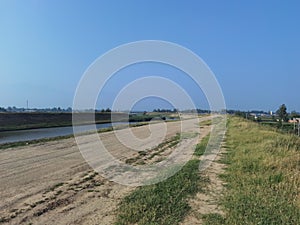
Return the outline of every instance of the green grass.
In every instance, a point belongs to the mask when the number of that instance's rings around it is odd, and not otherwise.
[[[188,162],[182,169],[173,176],[162,182],[152,185],[140,187],[123,199],[118,210],[119,214],[117,218],[116,225],[131,224],[137,224],[141,225],[152,224],[177,224],[183,220],[190,208],[188,204],[188,198],[193,196],[198,192],[199,192],[205,183],[209,181],[205,178],[200,177],[198,168],[199,164],[199,159],[193,159]],[[205,142],[207,143],[208,139],[205,139],[203,144],[198,145],[196,149],[197,155],[200,155],[200,152],[204,152],[205,146]]]
[[[228,164],[227,172],[221,176],[226,183],[226,189],[225,194],[221,201],[226,216],[224,217],[209,214],[204,217],[206,224],[293,224],[300,224],[300,178],[299,174],[300,166],[300,139],[293,135],[285,134],[277,132],[274,128],[268,127],[239,118],[234,117],[229,119],[226,141],[227,153],[221,161]]]
[[[206,149],[206,147],[208,143],[210,137],[209,135],[205,137],[204,137],[201,142],[196,145],[196,148],[194,154],[196,156],[200,156],[204,154]]]
[[[225,222],[225,220],[222,215],[215,213],[210,213],[212,214],[207,214],[202,216],[202,218],[205,222],[205,224],[209,225],[220,224],[224,224]],[[242,220],[240,224],[244,224],[242,222]]]
[[[199,123],[200,127],[207,126],[213,125],[212,124],[212,120],[206,120],[202,121]]]
[[[28,112],[24,113],[0,113],[0,131],[24,130],[29,129],[46,128],[53,127],[72,126],[72,113],[51,113]],[[76,118],[79,122],[80,125],[89,124],[93,123],[92,118],[94,118],[96,123],[107,123],[111,122],[111,113],[98,113],[93,114],[89,113],[75,113]],[[127,114],[123,113],[115,113],[114,116],[117,120],[122,121],[125,119]]]
[[[123,200],[120,206],[118,220],[116,224],[172,224],[180,222],[184,217],[190,208],[187,202],[187,197],[191,196],[199,191],[199,187],[198,183],[200,178],[198,175],[198,170],[199,160],[190,160],[177,174],[163,182],[154,185],[146,186],[139,188]]]

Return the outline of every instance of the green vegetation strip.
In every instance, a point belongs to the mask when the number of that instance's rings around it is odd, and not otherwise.
[[[213,125],[212,124],[212,120],[205,120],[200,122],[200,127],[207,126]]]
[[[226,183],[226,192],[221,201],[226,216],[223,217],[217,214],[209,214],[204,217],[206,224],[293,224],[300,224],[300,178],[299,174],[300,166],[300,139],[294,135],[290,135],[277,132],[275,129],[257,124],[240,118],[233,117],[229,120],[226,141],[227,153],[222,161],[228,165],[226,172],[222,177]]]
[[[199,172],[198,168],[199,164],[199,159],[192,159],[177,173],[163,182],[152,185],[140,187],[123,199],[118,209],[119,213],[116,224],[138,224],[142,225],[151,224],[178,224],[186,215],[190,208],[187,200],[201,190],[203,186],[207,182],[207,178],[199,176]],[[195,154],[198,156],[204,153],[208,141],[208,137],[196,146]]]
[[[199,157],[203,155],[205,153],[206,147],[208,143],[210,136],[211,135],[207,135],[207,136],[203,138],[201,142],[198,144],[197,145],[195,150],[194,155]]]

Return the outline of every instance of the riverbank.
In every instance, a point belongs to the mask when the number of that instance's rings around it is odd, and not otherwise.
[[[8,132],[0,132],[0,149],[5,149],[15,147],[40,143],[59,140],[63,139],[72,138],[73,136],[73,126],[68,126],[70,127],[49,128],[27,130],[9,131],[8,133],[18,133],[16,136],[14,142],[14,137],[6,139],[3,136]],[[114,128],[113,128],[111,123],[107,123],[105,124],[96,124],[96,128],[98,133],[102,133],[112,131],[113,129],[121,129],[127,127],[127,123],[120,123],[114,124]],[[128,125],[131,127],[136,127],[146,125],[149,123],[147,122],[133,122]],[[79,135],[85,135],[93,131],[93,126],[86,126],[87,129],[82,129],[82,133]],[[34,136],[28,139],[28,132],[33,132],[33,136],[34,135],[41,130],[45,130],[46,132],[44,135],[40,133],[40,136]],[[57,132],[56,129],[64,129],[64,128],[68,131],[60,132],[62,131]],[[46,131],[51,130],[50,136]],[[23,137],[19,134],[24,133]],[[88,127],[92,127],[89,130]]]
[[[26,113],[0,113],[0,132],[7,131],[11,131],[24,130],[45,128],[62,127],[72,126],[72,118],[73,114],[69,112],[65,113],[43,113],[30,112]],[[115,122],[147,122],[155,118],[159,118],[163,120],[172,120],[178,118],[178,116],[170,113],[161,113],[131,114],[120,112],[107,112],[85,113],[81,112],[79,113],[75,113],[76,117],[77,125],[89,125],[94,123],[99,124],[111,123],[112,117]]]
[[[72,126],[72,113],[39,113],[31,112],[29,113],[0,113],[0,131],[11,131],[33,129],[46,128],[55,127],[59,127]],[[95,113],[95,120],[96,124],[109,123],[111,122],[111,113],[107,112],[103,112],[99,113]],[[91,113],[77,113],[76,116],[78,121],[80,121],[81,125],[95,123],[91,119]],[[123,113],[113,113],[115,118],[121,121],[127,119],[129,114]]]

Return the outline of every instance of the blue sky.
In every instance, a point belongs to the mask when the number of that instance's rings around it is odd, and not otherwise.
[[[73,96],[77,85],[86,68],[97,58],[109,50],[119,45],[134,41],[145,40],[161,40],[173,42],[188,48],[201,57],[213,71],[222,88],[226,102],[227,108],[246,110],[258,109],[275,111],[283,102],[287,105],[289,111],[294,110],[300,111],[299,91],[300,77],[300,1],[160,1],[37,1],[21,1],[1,0],[0,5],[0,106],[10,106],[25,107],[27,98],[31,107],[72,107]],[[133,79],[123,75],[111,83],[108,89],[100,96],[99,107],[106,107],[110,105],[111,91],[115,93],[122,86]],[[200,108],[206,108],[207,104],[201,91],[195,89],[192,83],[186,77],[175,81],[184,85]],[[140,103],[140,108],[146,107],[149,111],[152,106],[149,99]],[[153,101],[153,107],[160,102]],[[147,73],[153,69],[147,67]]]

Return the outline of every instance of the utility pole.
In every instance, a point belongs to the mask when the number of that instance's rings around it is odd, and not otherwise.
[[[300,120],[298,120],[298,136],[300,136]]]
[[[27,109],[28,111],[29,107],[28,99],[26,103],[27,103]]]

